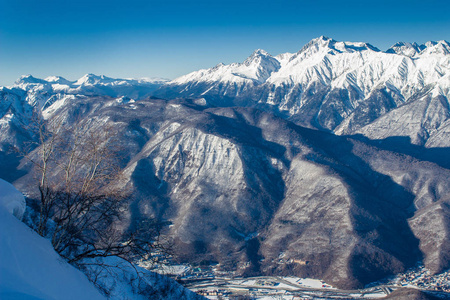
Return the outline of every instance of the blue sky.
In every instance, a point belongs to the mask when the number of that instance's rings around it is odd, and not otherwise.
[[[168,0],[133,0],[121,1],[75,0],[0,0],[0,85],[11,85],[20,75],[29,74],[42,78],[52,75],[59,75],[74,80],[87,73],[102,74],[113,77],[157,77],[174,78],[198,69],[211,67],[221,62],[226,63],[242,61],[256,49],[261,48],[274,55],[285,52],[296,52],[311,39],[323,35],[339,40],[368,42],[384,51],[397,41],[424,43],[429,40],[450,40],[450,0],[430,0],[424,1],[408,0],[348,1],[302,0],[255,1],[251,0],[192,0],[188,1]]]

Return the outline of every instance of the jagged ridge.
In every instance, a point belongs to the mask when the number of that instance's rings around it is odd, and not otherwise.
[[[168,82],[155,93],[160,96],[168,98],[187,97],[193,98],[204,97],[211,106],[247,106],[256,107],[275,112],[301,125],[342,134],[351,134],[360,133],[370,138],[378,138],[393,135],[384,128],[389,126],[383,123],[373,128],[364,129],[382,116],[402,106],[418,101],[425,101],[430,98],[443,103],[447,108],[450,88],[450,45],[447,41],[429,42],[423,45],[403,43],[398,43],[384,52],[367,43],[339,42],[327,37],[320,37],[311,41],[295,54],[286,53],[275,57],[261,51],[256,51],[245,63],[239,64],[221,65],[215,68],[197,71]],[[414,143],[425,145],[431,135],[422,140],[416,136],[424,136],[421,131],[431,132],[446,124],[446,118],[431,127],[426,121],[422,122],[419,127],[400,134],[411,138]],[[266,77],[237,76],[255,69],[265,70]],[[397,133],[403,128],[408,128],[408,124],[399,123]],[[446,135],[448,130],[443,127],[444,131]]]

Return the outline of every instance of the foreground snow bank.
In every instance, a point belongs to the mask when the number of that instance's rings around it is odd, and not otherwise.
[[[10,184],[0,179],[0,300],[19,299],[62,299],[66,300],[75,299],[105,299],[83,273],[66,262],[55,252],[49,240],[40,236],[23,223],[17,220],[22,218],[26,206],[23,195]],[[138,267],[131,266],[128,262],[116,257],[108,257],[98,261],[92,260],[90,265],[85,267],[85,271],[111,299],[150,299],[160,300],[167,299],[196,300],[204,298],[186,289],[171,279]]]
[[[147,299],[158,300],[176,299],[177,300],[202,300],[207,299],[185,288],[171,278],[152,272],[138,266],[132,265],[126,261],[118,257],[107,257],[108,258],[85,259],[85,272],[92,280],[96,280],[96,285],[105,291],[110,299],[124,299],[143,300]]]
[[[10,184],[0,179],[0,299],[4,300],[9,299],[105,299],[88,280],[84,274],[61,259],[55,251],[49,241],[41,237],[15,217],[21,218],[24,212],[25,204],[23,196]]]
[[[4,180],[0,179],[0,206],[6,209],[9,213],[13,215],[20,220],[22,220],[23,215],[25,211],[26,205],[25,199],[21,192],[20,192],[12,185]]]

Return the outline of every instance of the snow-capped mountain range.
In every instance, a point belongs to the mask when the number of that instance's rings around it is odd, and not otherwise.
[[[293,115],[299,107],[289,107],[287,101],[294,95],[285,95],[277,102],[278,88],[282,87],[299,85],[300,93],[305,92],[312,85],[319,83],[335,88],[342,89],[354,88],[358,93],[359,98],[365,99],[373,89],[381,85],[394,88],[403,92],[406,98],[425,85],[434,84],[447,88],[447,90],[437,90],[436,93],[448,95],[449,82],[448,77],[450,58],[450,45],[447,41],[429,42],[423,45],[404,43],[398,43],[384,52],[367,43],[339,42],[323,36],[313,40],[306,45],[298,53],[286,53],[273,56],[263,50],[257,50],[242,63],[235,63],[228,65],[219,64],[213,68],[193,72],[169,82],[166,86],[170,86],[207,83],[222,83],[223,96],[231,96],[238,97],[242,92],[239,88],[247,84],[260,85],[265,84],[275,87],[265,102],[271,104],[278,104],[282,111],[287,110]],[[201,95],[212,94],[210,90],[204,90]],[[188,89],[182,92],[196,93]]]
[[[0,176],[26,191],[31,190],[28,169],[20,157],[6,150],[12,147],[20,148],[34,138],[26,128],[34,109],[41,110],[43,118],[49,123],[63,121],[75,128],[88,121],[96,131],[106,125],[116,130],[124,149],[124,185],[134,190],[130,218],[155,218],[171,221],[169,231],[179,252],[180,259],[186,261],[217,261],[222,268],[237,268],[241,274],[293,274],[323,279],[342,287],[358,287],[409,267],[420,260],[435,273],[450,267],[449,250],[450,183],[450,112],[449,97],[450,83],[449,42],[429,42],[423,45],[399,43],[384,52],[366,43],[339,42],[321,36],[311,41],[298,52],[273,56],[262,50],[257,50],[243,62],[197,71],[171,81],[125,80],[89,75],[73,82],[60,77],[40,79],[25,75],[13,86],[0,88]],[[304,264],[288,263],[295,260],[309,262]]]
[[[77,80],[71,81],[59,76],[51,76],[44,79],[35,78],[31,75],[22,76],[11,86],[0,87],[0,149],[1,153],[0,162],[3,166],[4,173],[0,172],[8,180],[8,167],[17,161],[11,153],[11,148],[17,147],[21,148],[27,140],[33,139],[27,127],[30,120],[37,114],[41,114],[44,119],[49,119],[55,111],[62,107],[80,99],[98,97],[114,98],[118,104],[147,98],[167,80],[158,78],[148,79],[114,79],[109,77],[87,74]]]
[[[438,134],[447,134],[448,104],[450,93],[450,45],[447,41],[429,42],[422,45],[405,43],[398,43],[384,52],[367,43],[340,42],[322,36],[313,40],[296,53],[286,53],[273,56],[262,50],[255,51],[245,62],[226,65],[220,64],[212,68],[193,72],[167,83],[156,92],[158,96],[169,98],[183,97],[188,98],[204,97],[212,106],[253,106],[277,112],[301,125],[342,134],[362,133],[368,137],[378,139],[394,135],[409,136],[414,144],[433,146],[442,145],[431,136]],[[386,119],[409,122],[386,123]],[[388,114],[383,120],[376,120],[384,114]],[[388,113],[402,107],[399,112],[389,114]],[[410,125],[411,131],[405,130]]]
[[[116,79],[88,74],[75,81],[69,81],[57,75],[40,80],[29,75],[21,77],[13,86],[0,88],[3,98],[25,98],[30,105],[46,109],[56,102],[60,105],[66,100],[81,96],[96,96],[125,97],[123,101],[139,100],[153,95],[164,99],[185,98],[203,98],[207,105],[220,107],[237,106],[255,107],[276,113],[302,126],[333,132],[340,135],[361,134],[371,139],[384,139],[391,136],[407,136],[412,143],[429,147],[442,147],[450,145],[444,137],[450,137],[449,105],[450,87],[450,44],[446,41],[430,42],[420,45],[416,43],[397,43],[386,51],[381,51],[368,43],[356,42],[339,42],[323,36],[311,41],[296,53],[285,53],[273,56],[263,50],[257,50],[242,63],[220,64],[212,68],[196,71],[171,81],[163,79]]]
[[[60,76],[51,76],[44,79],[35,78],[31,75],[21,76],[12,87],[0,87],[0,93],[4,95],[7,93],[14,96],[25,99],[31,106],[44,110],[59,100],[73,99],[80,96],[95,96],[124,97],[136,100],[139,100],[150,96],[152,92],[169,80],[158,78],[128,79],[115,79],[103,75],[99,76],[92,74],[87,74],[75,81],[70,81]]]

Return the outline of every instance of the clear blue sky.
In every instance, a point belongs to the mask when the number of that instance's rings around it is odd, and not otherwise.
[[[284,52],[296,52],[311,39],[323,35],[342,41],[364,41],[384,50],[398,41],[423,43],[429,40],[450,40],[450,0],[444,0],[389,0],[368,1],[282,0],[273,1],[259,0],[157,0],[104,0],[0,0],[0,85],[10,85],[22,74],[30,74],[41,78],[56,74],[74,80],[87,73],[102,74],[113,77],[157,77],[174,78],[195,70],[214,66],[218,63],[241,62],[256,49],[261,48],[274,55]]]

